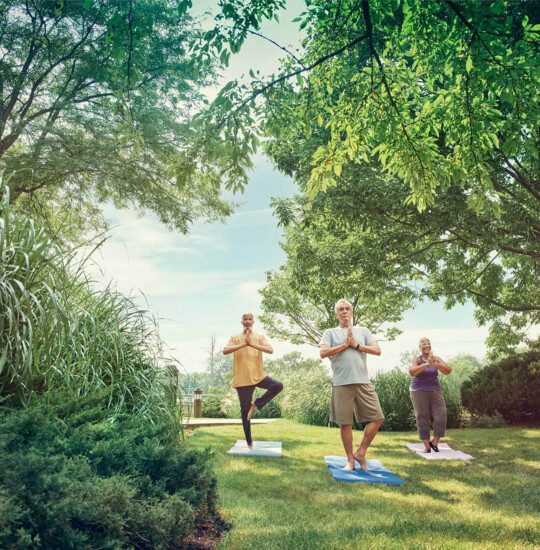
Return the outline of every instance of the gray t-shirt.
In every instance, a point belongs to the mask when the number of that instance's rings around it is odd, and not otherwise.
[[[330,357],[332,372],[333,370],[333,386],[361,383],[370,383],[366,361],[366,353],[358,351],[350,347],[340,353]],[[336,347],[346,342],[347,338],[347,330],[340,327],[325,330],[319,343],[319,347]],[[367,328],[353,326],[353,336],[357,343],[361,345],[372,345],[377,341]]]

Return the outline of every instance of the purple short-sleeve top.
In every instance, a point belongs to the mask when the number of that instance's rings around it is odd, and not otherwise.
[[[420,373],[417,375],[412,377],[410,388],[411,391],[440,391],[440,385],[438,379],[438,369],[435,367],[430,365]],[[419,360],[419,365],[425,364],[426,362],[420,355]]]

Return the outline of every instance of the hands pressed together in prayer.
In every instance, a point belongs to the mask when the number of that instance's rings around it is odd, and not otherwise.
[[[349,346],[355,349],[357,348],[358,344],[355,339],[353,333],[352,326],[349,326],[347,330],[347,342]]]
[[[257,336],[253,337],[253,333],[252,328],[254,321],[253,315],[249,313],[242,316],[243,333],[237,337],[232,338],[225,348],[223,350],[223,354],[226,355],[237,352],[246,347],[250,347],[265,353],[272,354],[273,352],[272,346],[268,343],[264,337]]]
[[[442,365],[446,365],[445,364],[440,357],[436,356],[434,356],[432,351],[430,351],[427,361],[428,365],[433,366],[437,368]]]

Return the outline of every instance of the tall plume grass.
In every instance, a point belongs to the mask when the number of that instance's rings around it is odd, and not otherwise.
[[[105,405],[111,410],[111,416],[124,412],[139,414],[153,421],[168,416],[176,417],[177,411],[170,371],[159,368],[162,346],[154,319],[131,298],[121,294],[111,287],[100,289],[88,278],[78,251],[56,243],[47,232],[32,220],[10,210],[8,188],[2,186],[0,201],[0,397],[15,405],[27,406],[37,395],[49,392],[62,392],[69,396],[105,395]]]

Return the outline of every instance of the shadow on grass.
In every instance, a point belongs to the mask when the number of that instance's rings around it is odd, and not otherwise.
[[[222,502],[227,519],[237,526],[231,535],[231,548],[265,548],[272,539],[272,548],[344,548],[358,548],[354,541],[361,540],[361,547],[380,547],[381,541],[389,541],[388,548],[395,547],[398,540],[431,541],[434,533],[443,535],[442,541],[455,541],[463,546],[492,543],[499,547],[517,547],[538,542],[538,532],[532,526],[532,518],[538,509],[537,486],[531,474],[538,473],[533,463],[538,457],[538,449],[520,447],[525,434],[516,429],[495,431],[479,430],[452,430],[445,440],[453,447],[473,455],[477,459],[470,462],[425,460],[406,448],[405,443],[416,440],[414,433],[382,434],[375,440],[370,452],[370,457],[379,459],[391,470],[407,482],[401,487],[383,485],[339,483],[333,480],[323,460],[324,454],[342,454],[339,431],[287,425],[264,430],[262,440],[283,440],[284,457],[275,459],[233,456],[225,453],[241,436],[233,427],[201,429],[191,437],[191,443],[201,449],[209,449],[215,456]],[[356,441],[361,434],[355,433]]]

